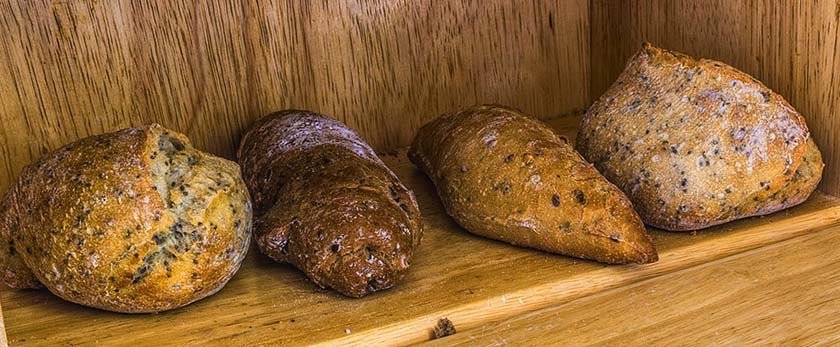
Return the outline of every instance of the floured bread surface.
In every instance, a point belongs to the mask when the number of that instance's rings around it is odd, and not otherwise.
[[[301,270],[318,286],[331,288],[349,297],[359,297],[394,286],[406,275],[422,235],[419,210],[414,196],[358,135],[339,121],[309,111],[287,110],[265,116],[254,124],[242,140],[238,155],[249,188],[253,194],[256,208],[255,237],[261,251],[276,261],[290,263]]]
[[[86,138],[43,156],[38,162],[25,168],[17,183],[5,196],[0,235],[5,243],[0,249],[4,282],[13,287],[33,287],[41,283],[56,295],[76,303],[113,311],[133,313],[162,311],[179,307],[215,293],[233,276],[245,256],[250,238],[251,212],[250,200],[238,167],[235,163],[196,150],[184,135],[151,125]]]
[[[411,146],[409,157],[433,182],[448,214],[470,232],[501,241],[551,252],[608,263],[650,263],[659,258],[640,219],[623,193],[603,177],[560,137],[544,124],[515,110],[496,105],[481,105],[441,116],[420,129]]]
[[[646,223],[660,228],[677,231],[699,229],[750,216],[767,214],[802,203],[816,187],[821,177],[823,165],[819,151],[810,136],[804,120],[782,97],[748,75],[720,62],[695,58],[646,45],[634,56],[616,82],[589,109],[581,124],[576,144],[578,151],[627,194]]]

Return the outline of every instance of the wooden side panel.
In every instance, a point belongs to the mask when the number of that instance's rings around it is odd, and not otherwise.
[[[641,47],[642,42],[649,41],[659,46],[684,52],[691,55],[724,61],[752,75],[782,95],[805,116],[813,136],[821,149],[827,166],[820,189],[832,194],[840,195],[840,94],[840,2],[829,0],[804,1],[786,0],[712,0],[704,1],[682,0],[591,0],[591,95],[593,100],[603,93],[623,69],[627,59]]]
[[[2,309],[1,307],[0,310],[0,347],[8,347],[8,339],[6,333],[5,319],[3,318]]]
[[[270,111],[290,107],[311,109],[335,116],[356,129],[378,150],[407,145],[417,128],[432,117],[456,107],[481,102],[502,102],[545,117],[583,109],[588,99],[588,0],[524,3],[500,0],[483,2],[362,0],[340,1],[130,1],[0,0],[0,193],[24,166],[45,152],[81,137],[143,123],[156,122],[188,134],[199,147],[230,158],[241,133],[254,119]]]

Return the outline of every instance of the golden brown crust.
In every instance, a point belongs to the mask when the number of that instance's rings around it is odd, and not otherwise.
[[[481,105],[441,116],[420,129],[409,151],[410,160],[429,176],[435,185],[448,214],[466,229],[476,234],[518,245],[608,263],[650,263],[658,259],[655,249],[640,220],[621,191],[608,182],[569,145],[544,124],[517,111],[500,106]]]
[[[132,313],[161,311],[176,308],[210,295],[221,288],[236,271],[245,254],[250,236],[250,201],[236,164],[195,150],[185,136],[151,125],[85,138],[46,155],[36,163],[26,168],[7,198],[15,208],[7,218],[16,229],[8,233],[24,263],[49,290],[66,300],[107,310]]]
[[[748,75],[720,62],[692,57],[646,45],[631,59],[623,73],[604,95],[590,107],[580,126],[576,149],[628,195],[646,223],[660,228],[678,231],[699,229],[750,216],[767,214],[801,203],[815,188],[820,179],[823,166],[819,151],[811,140],[804,120],[782,97]],[[811,161],[803,166],[806,156]]]
[[[8,287],[21,289],[28,288],[41,288],[41,284],[25,264],[11,235],[19,231],[19,227],[17,223],[17,205],[16,200],[17,194],[13,192],[16,187],[12,187],[5,195],[2,201],[0,201],[0,278]]]
[[[253,193],[256,209],[255,236],[262,252],[279,262],[288,262],[300,269],[314,282],[322,287],[330,287],[347,296],[358,297],[391,287],[404,277],[422,234],[417,203],[413,195],[381,161],[370,147],[342,123],[327,117],[306,111],[288,110],[269,115],[259,120],[243,138],[238,155],[248,187]]]

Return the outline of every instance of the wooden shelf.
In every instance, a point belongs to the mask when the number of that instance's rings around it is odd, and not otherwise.
[[[526,345],[681,345],[687,342],[697,345],[835,345],[839,342],[840,310],[840,252],[836,251],[840,243],[840,226],[830,226],[820,231],[627,286],[621,287],[554,307],[487,324],[428,343],[447,346]]]
[[[757,260],[766,262],[760,273],[767,274],[774,261],[772,254],[782,254],[787,240],[840,224],[840,200],[817,192],[799,207],[761,218],[747,219],[696,233],[672,233],[651,230],[660,254],[659,263],[641,266],[611,266],[515,247],[469,234],[458,227],[444,212],[431,184],[405,157],[405,150],[382,157],[416,194],[422,211],[425,232],[423,242],[407,279],[396,288],[361,299],[348,299],[329,291],[320,290],[291,266],[274,263],[253,249],[235,278],[218,294],[182,309],[155,315],[128,315],[105,312],[65,302],[45,291],[2,290],[0,296],[9,342],[15,345],[102,344],[198,344],[206,342],[292,344],[365,342],[370,345],[403,344],[430,340],[432,329],[440,318],[448,317],[460,332],[441,341],[454,341],[476,335],[475,331],[490,323],[514,318],[527,313],[593,297],[595,306],[607,295],[646,285],[638,282],[669,274],[684,273],[694,277],[681,279],[704,289],[710,275],[707,270],[685,270],[704,264],[720,263],[724,258],[773,244],[776,250]],[[572,136],[579,118],[571,116],[549,121],[561,133]],[[821,243],[814,241],[792,250],[816,255]],[[683,284],[677,299],[692,301],[692,292]],[[622,302],[626,296],[630,306],[634,298],[626,294],[616,294],[607,300]],[[809,256],[788,255],[788,261],[809,262]],[[741,268],[749,269],[749,263],[733,259]],[[577,306],[572,312],[587,310],[585,306]],[[625,311],[626,320],[637,319]]]

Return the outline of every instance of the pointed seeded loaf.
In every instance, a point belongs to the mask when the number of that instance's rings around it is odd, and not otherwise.
[[[499,106],[486,105],[471,107],[455,113],[444,115],[421,128],[412,145],[409,154],[410,160],[429,176],[434,183],[449,215],[470,232],[501,241],[551,252],[608,263],[648,263],[658,260],[657,253],[638,216],[623,193],[604,178],[560,137],[544,124],[515,110]]]
[[[817,186],[824,166],[819,151],[810,136],[804,120],[782,97],[748,75],[720,62],[693,58],[645,44],[642,50],[634,56],[616,82],[588,111],[581,124],[577,141],[577,150],[626,193],[646,223],[660,228],[677,231],[699,229],[746,217],[770,213],[802,203]]]

